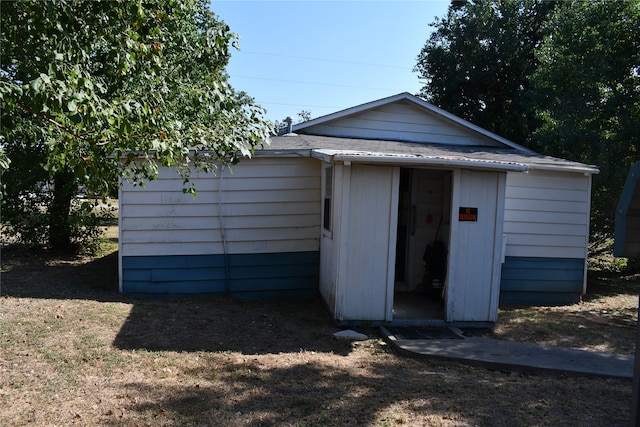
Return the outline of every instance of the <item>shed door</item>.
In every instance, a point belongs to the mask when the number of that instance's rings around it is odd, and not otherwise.
[[[397,195],[399,172],[397,168],[354,164],[350,168],[350,180],[342,183],[350,188],[343,195],[340,214],[341,228],[339,239],[342,262],[340,267],[338,289],[337,311],[343,320],[390,320],[393,290],[393,277],[395,257],[397,206]]]
[[[456,170],[454,174],[449,263],[446,305],[446,321],[455,321],[495,322],[497,317],[501,260],[506,174],[502,172],[480,172],[465,170]]]

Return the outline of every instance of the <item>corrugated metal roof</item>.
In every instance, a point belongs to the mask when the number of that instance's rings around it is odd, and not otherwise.
[[[472,146],[459,146],[365,139],[343,138],[299,134],[271,138],[271,144],[256,152],[256,155],[279,155],[298,156],[331,157],[335,160],[377,163],[410,163],[417,165],[463,166],[515,170],[537,169],[582,172],[592,174],[598,173],[597,167],[567,160],[542,155],[529,151],[524,151],[514,148],[503,148]]]

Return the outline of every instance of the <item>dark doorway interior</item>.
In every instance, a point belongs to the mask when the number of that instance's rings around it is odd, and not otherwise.
[[[395,268],[395,281],[393,313],[394,319],[444,319],[445,315],[443,307],[447,256],[447,243],[449,239],[452,171],[442,170],[407,168],[401,168],[399,185],[397,238]],[[432,280],[432,268],[436,263],[437,257],[426,255],[435,253],[433,249],[437,242],[444,249],[440,251],[443,269],[440,279],[436,281]],[[429,277],[427,273],[427,263],[429,267]]]
[[[408,235],[410,231],[409,227],[411,203],[411,199],[412,169],[403,169],[400,170],[400,185],[398,209],[398,218],[397,239],[396,250],[395,273],[395,283],[404,283],[406,279],[407,251]]]
[[[424,294],[418,294],[407,292],[400,292],[395,294],[394,298],[393,315],[393,320],[439,319],[444,319],[444,303],[440,300],[435,300]]]

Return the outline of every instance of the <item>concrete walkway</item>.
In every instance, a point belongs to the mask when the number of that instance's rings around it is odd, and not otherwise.
[[[455,361],[502,371],[512,371],[579,376],[596,376],[629,379],[633,379],[634,356],[586,351],[560,347],[548,347],[527,343],[515,342],[463,335],[462,331],[456,328],[447,328],[457,335],[456,339],[445,338],[441,339],[424,338],[408,339],[394,336],[387,328],[380,327],[383,338],[401,352],[410,356]]]

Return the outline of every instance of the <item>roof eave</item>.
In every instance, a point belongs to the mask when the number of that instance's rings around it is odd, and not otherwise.
[[[312,149],[275,149],[265,148],[260,150],[256,150],[253,155],[253,157],[311,157],[312,153]]]
[[[497,171],[526,172],[530,169],[526,164],[509,162],[463,159],[451,157],[437,156],[404,156],[358,152],[347,152],[340,150],[312,150],[312,156],[327,162],[349,164],[357,162],[358,163],[378,164],[404,166],[427,166],[434,167],[455,168],[476,169]]]
[[[566,172],[572,172],[583,173],[586,175],[594,175],[599,173],[599,168],[595,166],[583,164],[567,165],[540,164],[539,164],[529,164],[529,170],[555,171]]]

